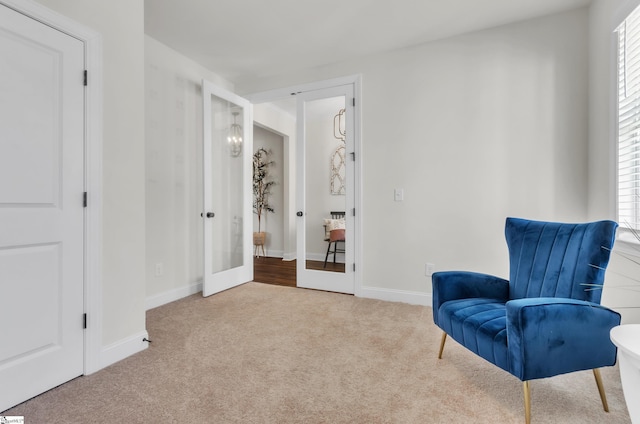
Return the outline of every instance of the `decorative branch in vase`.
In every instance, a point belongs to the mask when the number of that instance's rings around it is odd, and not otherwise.
[[[261,221],[263,214],[270,212],[273,213],[275,209],[269,204],[270,189],[276,182],[272,180],[269,174],[269,168],[275,163],[270,158],[272,152],[260,147],[253,155],[253,209],[258,219],[258,231],[253,233],[253,243],[256,248],[261,247],[264,256],[264,246],[266,239],[266,232],[262,232]]]

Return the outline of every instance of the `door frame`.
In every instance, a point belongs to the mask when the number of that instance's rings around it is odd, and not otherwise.
[[[83,42],[85,67],[88,73],[88,83],[85,87],[84,122],[85,129],[84,138],[84,186],[88,196],[84,225],[84,310],[87,315],[87,327],[84,334],[84,374],[88,375],[108,365],[103,358],[102,335],[102,166],[102,106],[103,102],[102,75],[102,35],[36,2],[27,0],[0,0],[0,4],[5,6]]]
[[[355,263],[354,280],[354,296],[362,297],[362,285],[363,253],[362,230],[363,226],[362,175],[363,171],[362,160],[362,77],[358,74],[291,86],[283,88],[242,95],[254,104],[265,103],[288,98],[301,92],[326,89],[338,86],[353,84],[355,104],[354,111],[354,146],[355,158],[354,171],[355,175],[354,184],[354,205],[356,212],[354,219],[354,259]],[[297,115],[295,119],[301,119]]]

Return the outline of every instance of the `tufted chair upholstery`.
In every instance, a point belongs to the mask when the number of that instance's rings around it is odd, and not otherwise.
[[[609,339],[609,330],[620,323],[620,314],[600,305],[601,289],[592,290],[591,284],[604,284],[604,276],[614,241],[617,224],[611,220],[580,224],[557,223],[507,218],[505,232],[509,252],[510,266],[509,281],[489,275],[463,271],[438,272],[433,274],[433,320],[444,331],[441,344],[440,358],[447,334],[473,352],[525,382],[525,408],[526,422],[530,421],[529,381],[575,371],[593,369],[605,410],[607,410],[606,400],[597,368],[616,364],[616,349]]]

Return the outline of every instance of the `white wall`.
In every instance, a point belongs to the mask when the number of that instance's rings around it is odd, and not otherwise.
[[[260,230],[267,233],[267,238],[264,248],[267,256],[274,257],[283,257],[284,251],[284,241],[285,237],[284,230],[284,168],[286,164],[284,160],[284,136],[263,128],[254,124],[254,152],[261,148],[271,152],[268,159],[274,162],[269,168],[269,180],[276,183],[270,188],[269,203],[273,208],[274,212],[263,212],[261,219],[261,226]],[[258,222],[257,215],[253,214],[253,225],[254,231],[258,231]]]
[[[614,110],[616,67],[616,44],[614,32],[619,23],[636,7],[640,4],[640,0],[594,0],[590,8],[589,21],[590,28],[589,37],[589,94],[589,219],[616,219],[615,203],[616,199],[615,187],[616,158],[614,131],[616,125]],[[640,323],[640,284],[635,280],[640,278],[640,250],[625,245],[617,240],[606,277],[606,282],[601,302],[621,312],[625,323]],[[625,258],[629,252],[637,263]]]
[[[202,221],[200,215],[202,211],[202,101],[201,82],[203,78],[231,91],[234,85],[149,36],[145,36],[145,75],[146,179],[147,183],[146,200],[147,213],[146,220],[146,285],[147,307],[153,307],[197,291],[202,279]],[[156,273],[158,265],[162,270]]]
[[[120,342],[145,331],[144,295],[145,291],[145,187],[144,170],[145,166],[144,143],[144,4],[142,0],[117,0],[106,2],[95,0],[37,0],[42,4],[100,33],[103,38],[103,82],[104,101],[103,108],[103,225],[102,266],[103,271],[102,290],[102,327],[103,345],[109,345]]]
[[[430,279],[425,276],[425,262],[434,263],[437,270],[469,269],[507,276],[507,251],[503,234],[505,217],[510,216],[555,220],[584,220],[587,216],[587,60],[588,18],[586,8],[500,27],[349,62],[253,81],[236,81],[237,92],[250,93],[358,73],[362,75],[362,105],[363,231],[363,286],[428,294],[431,290]],[[405,202],[393,202],[393,188],[404,188]]]

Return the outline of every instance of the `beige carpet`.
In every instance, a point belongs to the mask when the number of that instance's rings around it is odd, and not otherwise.
[[[147,328],[153,343],[149,349],[92,375],[79,378],[9,410],[3,415],[23,415],[27,424],[64,423],[519,423],[524,421],[521,382],[449,340],[442,360],[436,359],[441,333],[432,323],[431,308],[379,301],[317,291],[250,283],[208,298],[195,295],[150,311],[147,316]],[[607,414],[602,409],[593,374],[589,371],[532,382],[532,423],[629,423],[617,367],[602,370],[611,412]]]

